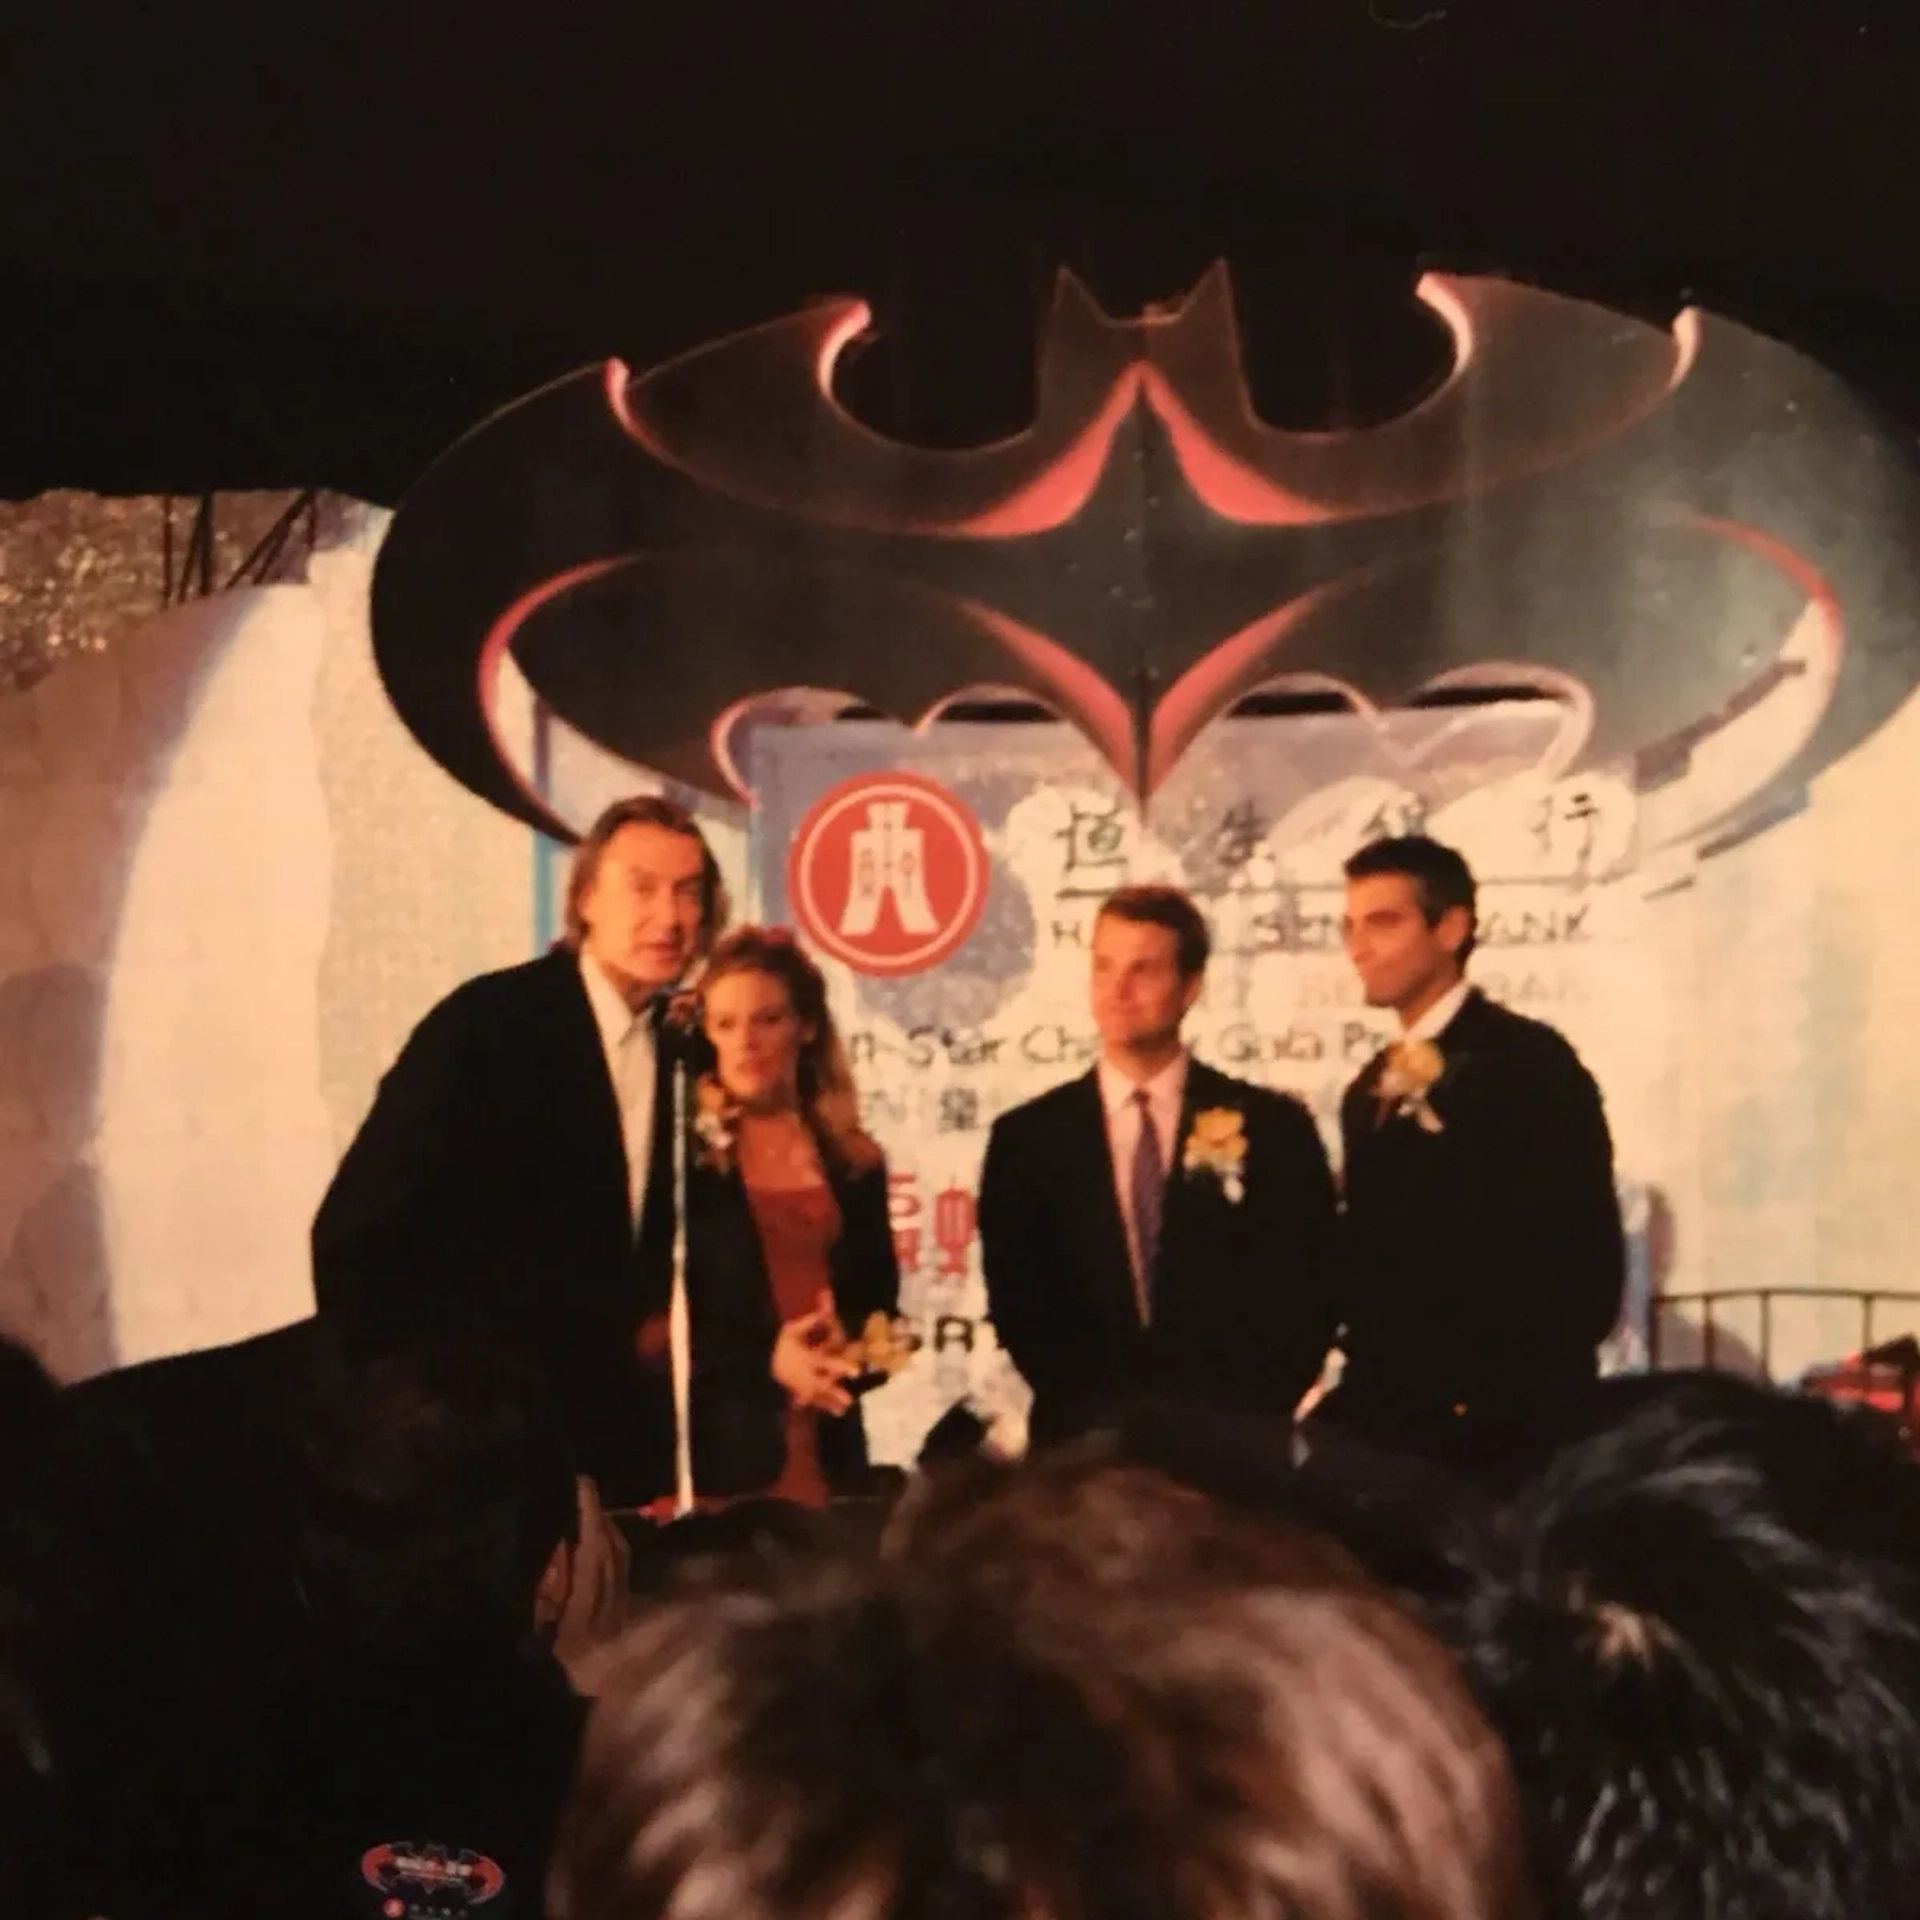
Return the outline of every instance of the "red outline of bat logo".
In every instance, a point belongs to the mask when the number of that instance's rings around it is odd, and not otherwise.
[[[469,789],[528,823],[571,838],[518,768],[494,722],[497,673],[508,652],[553,714],[618,756],[712,795],[745,792],[730,741],[768,697],[801,690],[820,714],[857,699],[919,724],[981,687],[1017,689],[1071,719],[1143,800],[1216,716],[1273,682],[1335,688],[1365,711],[1450,682],[1529,680],[1568,701],[1565,765],[1629,755],[1670,770],[1695,741],[1792,674],[1815,676],[1806,718],[1756,808],[1870,735],[1920,679],[1920,569],[1905,537],[1920,505],[1914,461],[1837,379],[1782,344],[1692,310],[1667,329],[1509,281],[1428,276],[1418,290],[1453,339],[1452,372],[1402,418],[1357,432],[1285,433],[1256,419],[1242,374],[1230,280],[1222,265],[1175,307],[1113,320],[1063,272],[1040,343],[1036,418],[1019,436],[960,454],[913,448],[872,433],[834,399],[834,364],[870,321],[858,300],[826,301],[635,374],[614,361],[549,386],[475,429],[433,468],[399,510],[375,569],[375,654],[395,708],[426,750]]]

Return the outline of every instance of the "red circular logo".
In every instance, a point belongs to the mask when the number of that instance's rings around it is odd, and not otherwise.
[[[867,975],[899,976],[929,969],[958,949],[972,935],[985,905],[989,867],[978,824],[964,803],[945,788],[919,775],[897,773],[855,777],[833,788],[814,805],[794,835],[788,861],[788,893],[800,929],[814,945]]]

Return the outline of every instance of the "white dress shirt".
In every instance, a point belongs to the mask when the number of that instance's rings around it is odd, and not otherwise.
[[[610,1079],[620,1108],[624,1151],[627,1165],[630,1211],[637,1234],[643,1212],[651,1157],[658,1061],[653,1031],[645,1009],[636,1015],[598,963],[582,951],[580,969],[604,1051]]]
[[[1463,979],[1451,990],[1427,1009],[1404,1033],[1403,1039],[1435,1041],[1460,1011],[1472,989],[1470,983]]]
[[[1144,1086],[1163,1167],[1169,1170],[1178,1147],[1177,1139],[1188,1069],[1188,1055],[1184,1051],[1145,1083],[1134,1080],[1102,1056],[1096,1071],[1105,1118],[1114,1184],[1125,1227],[1138,1300],[1145,1306],[1146,1290],[1131,1194],[1131,1174],[1143,1116],[1133,1097]]]

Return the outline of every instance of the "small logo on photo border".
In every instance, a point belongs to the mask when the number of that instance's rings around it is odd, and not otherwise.
[[[382,1897],[380,1910],[384,1920],[454,1920],[492,1902],[505,1888],[507,1876],[492,1859],[468,1849],[457,1849],[431,1842],[393,1841],[370,1848],[361,1857],[361,1872],[366,1884]]]

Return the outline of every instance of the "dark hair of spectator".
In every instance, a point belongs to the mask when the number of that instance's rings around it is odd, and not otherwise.
[[[1618,1420],[1565,1448],[1510,1515],[1517,1573],[1468,1607],[1454,1634],[1471,1679],[1511,1750],[1551,1908],[1582,1920],[1903,1920],[1920,1915],[1920,1469],[1877,1424],[1831,1406],[1720,1376],[1674,1376],[1623,1388]]]
[[[1227,1915],[1316,1920],[1514,1920],[1533,1911],[1521,1879],[1517,1817],[1504,1757],[1442,1649],[1328,1543],[1294,1530],[1253,1528],[1152,1473],[1075,1460],[1003,1477],[982,1466],[913,1501],[876,1564],[826,1560],[778,1581],[684,1596],[637,1627],[594,1713],[549,1892],[553,1920],[995,1920],[1198,1920]]]
[[[330,1347],[319,1356],[297,1500],[296,1567],[303,1592],[320,1625],[351,1648],[393,1658],[433,1646],[512,1644],[531,1633],[534,1590],[555,1547],[578,1530],[572,1457],[557,1414],[538,1379],[504,1346],[477,1335],[426,1337],[378,1356],[351,1358]]]

